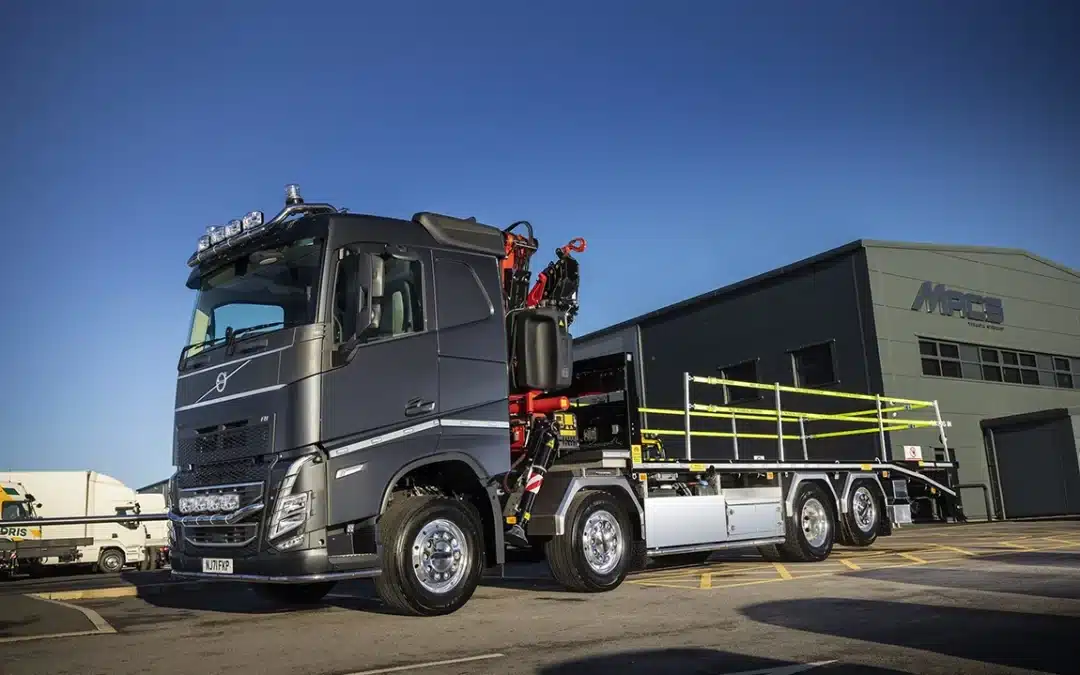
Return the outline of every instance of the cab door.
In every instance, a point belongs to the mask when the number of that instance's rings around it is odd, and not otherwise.
[[[433,296],[432,251],[375,245],[357,245],[344,248],[338,255],[332,306],[330,370],[323,377],[322,436],[331,453],[328,479],[332,484],[330,520],[331,524],[368,516],[393,473],[410,461],[436,452],[439,434],[438,347]],[[375,273],[382,261],[382,296],[377,295]]]

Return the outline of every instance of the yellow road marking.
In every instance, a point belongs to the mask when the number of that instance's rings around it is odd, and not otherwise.
[[[996,544],[1023,551],[1033,551],[1034,549],[1028,546],[1023,545],[1015,543],[1011,541],[1000,541]]]
[[[971,556],[977,555],[970,551],[953,546],[943,545],[938,544],[938,548],[947,550],[959,553],[964,555]]]
[[[693,567],[681,569],[649,571],[637,573],[632,577],[644,580],[667,581],[682,579],[695,578],[704,573],[727,575],[747,575],[767,573],[771,575],[774,571],[771,565],[763,564],[753,568],[733,569],[720,566],[712,567]]]
[[[687,590],[691,591],[699,589],[689,585],[679,585],[671,583],[656,582],[650,581],[628,580],[629,583],[645,587],[652,587],[673,589],[680,590]]]
[[[1073,547],[1080,546],[1080,543],[1072,541],[1059,538],[1049,537],[1044,537],[1047,541],[1051,541],[1055,542],[1060,543],[1069,547]]]
[[[715,590],[771,583],[788,580],[797,580],[838,575],[843,572],[832,571],[792,576],[782,564],[774,563],[777,572],[780,572],[780,576],[721,584],[713,584],[712,573],[707,573],[708,581],[703,574],[697,579],[684,579],[689,583],[697,582],[697,587],[657,581],[650,578],[628,579],[627,582],[641,586],[667,588],[682,590]],[[889,569],[904,568],[927,564],[937,564],[969,560],[973,557],[979,557],[1008,551],[995,550],[929,561],[909,553],[891,551],[886,553],[903,557],[911,562],[881,565],[873,569]],[[1059,550],[1061,546],[1041,548],[1033,548],[1021,546],[1012,542],[996,542],[1008,546],[1019,552],[1044,551]],[[862,569],[849,559],[842,558],[838,560],[846,566],[853,569]],[[1070,547],[1080,547],[1080,542],[1076,542],[1061,540]]]

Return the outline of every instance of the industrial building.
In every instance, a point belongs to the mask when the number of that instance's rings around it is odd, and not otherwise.
[[[683,374],[938,401],[947,429],[950,459],[958,460],[960,480],[967,518],[987,517],[979,486],[989,491],[995,519],[1080,514],[1080,272],[1022,250],[859,240],[801,261],[574,339],[574,359],[628,351],[637,364],[637,387],[647,408],[683,408]],[[886,459],[943,460],[944,452],[934,428],[885,434]],[[810,459],[868,459],[882,456],[878,433],[823,440],[807,449]],[[712,399],[695,401],[769,409],[775,404],[770,391],[717,387]],[[777,457],[776,441],[757,441],[741,456]],[[644,427],[681,427],[682,421],[645,413]],[[708,451],[721,456],[731,452],[730,440],[716,439]],[[664,440],[671,456],[679,452],[682,440],[676,434]],[[783,396],[786,408],[803,405]],[[694,439],[695,457],[703,445]]]

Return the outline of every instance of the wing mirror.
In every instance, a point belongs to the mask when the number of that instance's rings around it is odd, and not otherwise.
[[[385,260],[381,255],[371,254],[368,258],[370,277],[366,294],[362,284],[359,290],[360,295],[358,324],[361,328],[359,335],[369,335],[378,332],[381,321],[382,300],[384,291],[385,277]]]

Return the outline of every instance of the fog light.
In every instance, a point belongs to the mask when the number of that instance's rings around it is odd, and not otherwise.
[[[283,551],[294,548],[303,543],[305,535],[301,534],[290,538],[274,545],[279,551]]]

